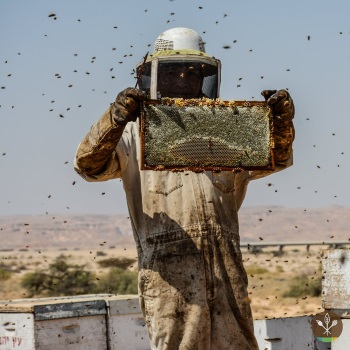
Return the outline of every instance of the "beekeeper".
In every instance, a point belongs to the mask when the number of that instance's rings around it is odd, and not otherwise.
[[[138,66],[139,80],[139,89],[129,88],[122,91],[80,143],[75,158],[75,170],[87,181],[104,181],[118,178],[122,180],[127,200],[131,223],[138,253],[139,271],[138,279],[140,303],[147,325],[152,349],[207,349],[258,350],[254,335],[252,318],[247,289],[247,277],[242,261],[237,213],[243,201],[249,181],[272,173],[272,171],[244,171],[235,173],[231,171],[197,173],[188,171],[180,172],[140,170],[140,144],[138,118],[140,110],[140,102],[148,96],[152,98],[167,97],[189,98],[206,97],[216,99],[219,95],[220,73],[220,61],[206,54],[203,41],[195,31],[185,28],[174,28],[162,33],[155,42],[153,54]],[[275,123],[275,153],[276,171],[284,169],[292,164],[292,144],[294,137],[293,119],[294,113],[293,101],[286,90],[266,90],[263,94],[274,115]]]

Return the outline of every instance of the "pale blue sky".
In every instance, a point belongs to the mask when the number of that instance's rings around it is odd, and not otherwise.
[[[244,205],[280,205],[288,207],[322,207],[332,205],[350,206],[350,193],[348,179],[350,168],[350,148],[348,144],[350,125],[348,102],[350,74],[350,2],[346,0],[323,1],[319,0],[294,1],[256,0],[225,1],[173,0],[86,1],[0,0],[0,87],[0,130],[0,215],[58,213],[127,213],[125,198],[120,180],[103,183],[86,183],[73,171],[72,162],[78,144],[88,130],[123,88],[134,85],[134,78],[130,73],[160,33],[170,28],[180,26],[192,28],[200,33],[206,42],[207,52],[223,61],[221,97],[225,99],[261,99],[260,90],[288,88],[296,104],[295,126],[297,135],[294,145],[294,166],[288,170],[251,183]],[[47,16],[51,13],[58,15],[56,20]],[[230,45],[232,49],[223,49],[223,45]]]

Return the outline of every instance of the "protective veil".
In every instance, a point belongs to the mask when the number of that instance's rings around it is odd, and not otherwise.
[[[141,62],[137,67],[137,71],[139,78],[139,88],[144,91],[148,92],[151,99],[155,99],[161,97],[182,97],[186,98],[186,93],[180,85],[177,85],[174,92],[177,96],[168,95],[162,96],[160,85],[174,84],[174,76],[182,69],[181,73],[184,79],[193,79],[195,74],[201,75],[201,84],[198,95],[192,97],[207,97],[213,99],[217,98],[219,94],[221,64],[219,60],[208,55],[205,51],[205,46],[203,41],[199,35],[193,30],[186,28],[175,28],[162,33],[155,42],[153,54],[148,57],[145,62]]]

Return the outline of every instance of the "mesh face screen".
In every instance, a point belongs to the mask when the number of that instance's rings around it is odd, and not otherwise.
[[[198,170],[223,170],[239,168],[244,169],[273,169],[273,159],[271,149],[272,138],[271,131],[271,116],[265,102],[254,102],[236,101],[229,106],[215,105],[214,100],[210,100],[212,105],[206,105],[205,99],[198,99],[194,102],[183,105],[169,102],[177,99],[168,99],[168,104],[147,102],[143,105],[141,120],[141,137],[142,169],[171,170],[181,169]]]
[[[154,47],[154,52],[165,50],[172,50],[174,47],[174,42],[172,41],[158,38],[155,42]]]
[[[220,76],[220,61],[211,57],[194,55],[173,55],[154,57],[144,64],[142,62],[137,66],[138,88],[151,94],[151,98],[168,97],[198,98],[203,97],[213,99],[217,98],[219,94]]]

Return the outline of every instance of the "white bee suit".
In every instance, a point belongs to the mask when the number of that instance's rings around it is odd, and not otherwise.
[[[98,147],[102,148],[106,138],[104,133],[112,127],[109,108],[88,134],[78,148],[75,165],[77,171],[88,181],[103,181],[121,177],[123,182],[139,259],[139,293],[141,308],[147,323],[152,349],[201,349],[259,350],[253,332],[253,323],[247,290],[247,276],[243,266],[240,248],[238,220],[238,211],[244,199],[248,183],[251,179],[265,176],[273,172],[252,172],[244,171],[237,173],[226,171],[218,173],[209,172],[197,173],[192,172],[146,171],[140,170],[140,143],[138,122],[129,122],[126,126],[121,138],[107,160],[102,172],[92,175],[87,175],[84,168],[79,164],[84,157],[92,162],[99,157],[99,153],[93,151]],[[275,172],[292,165],[291,156],[287,161],[277,165]]]

